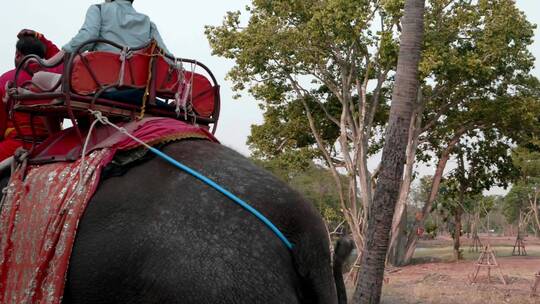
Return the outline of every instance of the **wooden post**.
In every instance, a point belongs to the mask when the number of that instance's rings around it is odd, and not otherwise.
[[[527,254],[523,239],[518,229],[518,232],[515,243],[513,249],[512,255],[515,256],[526,256]]]
[[[471,244],[469,248],[469,252],[480,252],[483,247],[482,243],[477,233],[478,232],[473,232],[473,239]]]
[[[498,277],[505,286],[507,284],[503,274],[496,260],[495,255],[492,249],[488,243],[481,252],[480,256],[475,264],[476,267],[471,277],[470,276],[471,283],[476,283],[478,278],[479,273],[481,268],[487,268],[487,280],[489,284],[491,281],[491,269],[496,268],[498,273]]]
[[[531,288],[531,297],[534,296],[536,296],[538,287],[540,284],[540,271],[535,274],[535,282],[534,282],[532,287]]]

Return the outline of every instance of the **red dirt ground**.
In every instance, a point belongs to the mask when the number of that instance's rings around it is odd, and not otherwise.
[[[467,303],[477,304],[484,303],[540,303],[540,297],[530,297],[531,287],[534,281],[536,272],[540,271],[540,240],[533,238],[527,238],[525,242],[529,256],[511,256],[515,237],[491,237],[488,242],[494,247],[500,267],[508,283],[507,285],[503,285],[498,278],[496,270],[492,270],[490,283],[487,279],[487,270],[481,269],[478,283],[471,284],[469,278],[475,268],[474,264],[479,254],[468,252],[467,245],[463,246],[463,252],[468,260],[457,262],[435,262],[422,263],[422,261],[443,261],[452,257],[451,240],[447,238],[441,238],[431,241],[422,241],[419,245],[415,262],[420,264],[395,269],[386,275],[386,282],[383,286],[383,304],[397,303],[411,304],[438,303],[448,304]],[[469,242],[464,237],[465,245]]]

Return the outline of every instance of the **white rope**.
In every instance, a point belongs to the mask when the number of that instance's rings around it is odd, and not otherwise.
[[[98,120],[94,120],[94,122],[92,123],[83,146],[80,164],[79,165],[79,180],[76,187],[78,191],[81,190],[83,183],[82,183],[84,175],[84,169],[86,161],[86,151],[88,147],[91,136],[96,124],[98,123]]]
[[[70,202],[77,193],[82,191],[82,187],[87,180],[83,178],[85,173],[84,170],[86,162],[86,153],[92,133],[95,127],[98,122],[103,122],[103,119],[96,119],[91,125],[91,126],[85,140],[82,151],[81,160],[79,164],[79,179],[75,187],[75,190],[68,199],[67,201]],[[0,212],[3,208],[3,206],[8,195],[7,195],[12,185],[9,184],[1,190],[2,194],[3,194],[2,199],[0,202]],[[70,207],[71,207],[69,203],[62,209],[62,213],[67,212]],[[99,113],[99,117],[103,117],[99,111],[95,111]],[[118,129],[119,128],[113,125],[109,122],[112,126]]]
[[[184,120],[188,121],[187,120],[187,116],[188,112],[187,108],[187,104],[188,96],[190,99],[192,103],[193,86],[194,76],[195,75],[196,63],[192,63],[191,66],[191,76],[190,80],[184,87],[184,89],[181,102],[184,112]]]
[[[177,115],[177,117],[179,117],[181,112],[180,108],[181,106],[181,94],[182,90],[184,87],[184,82],[185,78],[184,75],[183,62],[180,60],[176,58],[175,61],[175,67],[178,73],[178,84],[177,91],[175,94],[175,103],[176,107],[175,111]]]
[[[131,58],[132,54],[129,47],[125,46],[124,46],[121,53],[120,52],[121,67],[119,75],[118,84],[120,87],[124,85],[125,68],[125,64],[127,59]]]
[[[190,83],[189,92],[189,98],[192,105],[193,102],[193,86],[195,71],[197,66],[197,62],[195,60],[195,63],[192,63],[192,67]],[[187,103],[186,101],[184,108],[184,110],[186,114],[185,118],[187,121]]]
[[[100,111],[97,111],[89,109],[88,111],[95,116],[96,119],[95,122],[99,121],[100,122],[104,125],[108,125],[112,127],[123,134],[124,134],[133,140],[140,144],[149,149],[151,148],[151,146],[134,136],[128,132],[125,128],[121,127],[118,126],[109,121],[107,117],[103,115]]]
[[[67,200],[68,204],[67,203],[60,213],[65,214],[71,206],[71,202],[76,195],[83,190],[83,185],[87,183],[87,179],[84,179],[85,172],[84,171],[86,160],[86,153],[89,143],[91,136],[96,125],[100,121],[94,120],[90,127],[83,146],[80,163],[79,164],[79,178],[75,187],[75,190],[70,196]]]

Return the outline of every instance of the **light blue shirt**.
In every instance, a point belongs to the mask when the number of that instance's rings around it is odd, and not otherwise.
[[[65,52],[72,53],[81,45],[85,42],[91,39],[104,39],[112,41],[124,46],[133,48],[145,45],[152,39],[156,40],[159,47],[169,54],[170,53],[163,42],[155,24],[150,21],[149,17],[136,11],[133,7],[130,1],[124,0],[115,0],[117,1],[100,4],[101,9],[96,5],[90,6],[86,14],[86,17],[83,25],[76,36],[71,39],[71,41],[62,48]],[[83,47],[83,51],[89,50],[108,51],[119,52],[119,49],[106,44],[97,44],[92,50],[93,44]]]

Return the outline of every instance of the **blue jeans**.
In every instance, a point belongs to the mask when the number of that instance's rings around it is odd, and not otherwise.
[[[123,90],[118,90],[110,91],[102,93],[100,97],[111,100],[130,104],[137,105],[142,105],[142,102],[145,91],[144,89],[127,89]]]
[[[140,106],[142,105],[142,102],[145,91],[144,89],[127,89],[123,90],[116,90],[102,93],[100,97],[111,100]],[[167,107],[167,103],[166,103],[158,99],[157,99],[155,104],[159,107]]]

